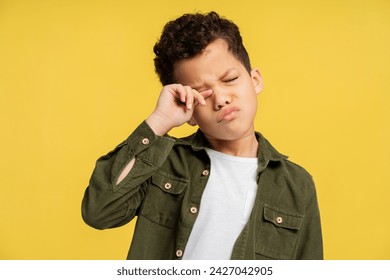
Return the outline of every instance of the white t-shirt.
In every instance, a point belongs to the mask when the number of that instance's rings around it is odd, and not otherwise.
[[[202,197],[197,219],[195,223],[184,252],[183,259],[192,259],[196,260],[205,259],[217,260],[230,259],[235,242],[249,218],[254,204],[257,190],[256,176],[258,167],[257,158],[247,158],[232,156],[210,149],[206,149],[211,161],[210,175]]]

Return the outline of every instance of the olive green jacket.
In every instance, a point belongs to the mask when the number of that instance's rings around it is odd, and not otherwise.
[[[131,246],[127,259],[181,259],[198,213],[195,209],[199,209],[202,195],[207,182],[210,168],[210,159],[205,151],[206,139],[201,131],[182,139],[156,136],[144,121],[129,137],[114,150],[98,160],[82,202],[82,215],[85,222],[94,228],[103,229],[121,226],[138,216],[137,222]],[[256,132],[256,136],[259,143],[258,156],[258,191],[253,209],[249,220],[235,242],[231,259],[323,259],[321,226],[315,187],[311,176],[301,167],[287,160],[287,157],[277,152],[261,134]],[[136,158],[135,164],[125,179],[118,186],[116,183],[120,173],[130,160]],[[229,215],[228,208],[225,215]]]

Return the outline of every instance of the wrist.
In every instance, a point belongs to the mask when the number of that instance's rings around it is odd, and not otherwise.
[[[173,127],[170,123],[169,125],[169,121],[158,113],[157,112],[153,112],[146,120],[146,122],[153,131],[157,136],[163,136],[167,134]]]

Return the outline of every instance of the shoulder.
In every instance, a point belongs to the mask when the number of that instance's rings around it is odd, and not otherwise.
[[[291,181],[296,182],[297,185],[307,188],[312,189],[314,189],[314,183],[312,175],[308,172],[305,168],[298,164],[289,160],[290,159],[285,159],[281,161],[281,165],[285,173],[285,177],[286,175]]]
[[[292,161],[286,156],[278,152],[270,143],[267,139],[257,132],[257,135],[259,143],[259,162],[263,161],[267,162],[267,166],[264,171],[274,180],[280,184],[286,186],[295,190],[299,192],[309,193],[314,190],[314,183],[313,178],[309,172],[305,168],[298,164]]]

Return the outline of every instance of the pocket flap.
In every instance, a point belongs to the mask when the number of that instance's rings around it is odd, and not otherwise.
[[[178,194],[182,193],[185,188],[187,184],[187,180],[179,178],[172,178],[171,176],[167,176],[157,173],[155,173],[152,177],[152,183],[160,188],[162,191],[173,194]]]
[[[275,226],[285,228],[298,230],[301,226],[303,220],[303,216],[299,214],[293,213],[289,211],[284,210],[277,207],[272,206],[268,204],[264,204],[264,219],[274,224]]]

